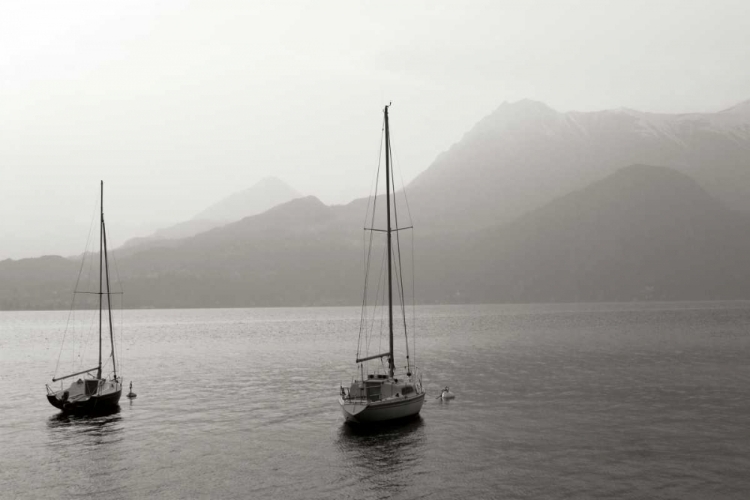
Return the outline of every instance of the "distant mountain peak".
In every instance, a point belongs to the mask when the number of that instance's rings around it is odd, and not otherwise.
[[[279,213],[289,211],[293,212],[302,209],[329,210],[329,207],[323,203],[320,199],[313,195],[310,195],[302,197],[296,198],[273,207],[266,212],[271,213]]]
[[[543,102],[526,98],[514,102],[504,101],[497,109],[495,113],[503,114],[508,113],[516,114],[517,113],[531,113],[554,114],[558,114],[558,112],[545,103]]]
[[[175,240],[194,236],[229,223],[235,222],[250,216],[262,213],[276,206],[301,197],[302,195],[278,178],[273,176],[269,176],[262,179],[249,188],[235,193],[212,205],[198,214],[194,218],[157,231],[149,236],[128,240],[122,247],[134,248],[145,245],[159,244],[167,240]]]
[[[216,203],[195,216],[194,220],[202,219],[229,222],[237,221],[245,217],[263,212],[274,206],[302,196],[303,195],[278,178],[270,176],[262,179],[249,188],[235,193]]]
[[[560,120],[563,115],[542,102],[529,99],[523,99],[515,102],[504,101],[492,114],[486,116],[475,125],[463,138],[471,141],[478,140],[491,135],[504,135],[508,131],[531,130],[537,128],[541,125],[546,128]]]

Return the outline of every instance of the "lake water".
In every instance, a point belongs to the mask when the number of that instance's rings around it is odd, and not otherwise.
[[[359,308],[329,308],[123,311],[121,353],[124,381],[133,381],[137,399],[122,399],[119,412],[96,418],[63,417],[45,400],[45,387],[54,371],[68,312],[0,312],[0,498],[281,498],[285,499],[466,498],[749,498],[750,486],[750,302],[717,303],[441,306],[417,308],[417,362],[422,368],[428,395],[419,420],[366,432],[344,424],[337,402],[338,386],[353,376],[359,317]],[[447,404],[435,399],[445,384],[458,396]]]

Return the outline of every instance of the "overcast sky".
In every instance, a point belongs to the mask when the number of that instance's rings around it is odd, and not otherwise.
[[[0,259],[55,254],[71,255],[82,252],[97,199],[99,179],[105,180],[105,206],[110,240],[116,247],[127,239],[188,219],[216,201],[267,176],[277,176],[305,194],[314,194],[327,203],[344,203],[368,193],[378,155],[382,105],[390,100],[394,155],[404,181],[410,181],[479,120],[503,102],[527,98],[543,101],[561,111],[624,107],[661,112],[716,111],[750,97],[750,1],[736,1],[446,2],[386,2],[114,1],[25,1],[0,3]]]

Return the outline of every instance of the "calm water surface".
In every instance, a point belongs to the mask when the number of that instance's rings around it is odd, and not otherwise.
[[[133,381],[138,397],[132,402],[123,397],[119,412],[96,418],[63,417],[46,402],[44,385],[53,375],[68,312],[2,312],[0,323],[0,498],[357,498],[750,498],[750,302],[716,303],[418,307],[417,362],[423,369],[428,398],[418,421],[365,433],[344,425],[337,402],[338,385],[353,375],[359,316],[358,308],[327,308],[124,311],[121,353],[125,382]],[[433,398],[447,384],[458,397],[447,404]]]

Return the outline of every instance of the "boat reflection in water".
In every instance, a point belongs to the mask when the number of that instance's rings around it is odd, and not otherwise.
[[[128,454],[129,442],[125,438],[124,426],[125,422],[119,407],[113,407],[108,411],[81,415],[63,412],[52,416],[47,420],[48,436],[46,443],[46,451],[55,457],[55,466],[52,472],[57,479],[55,484],[45,486],[50,489],[37,497],[64,498],[135,498],[139,496],[128,490],[133,487],[127,480],[128,476],[127,472],[132,465],[132,455]]]
[[[64,445],[75,441],[84,442],[84,444],[102,444],[119,440],[118,434],[122,432],[122,417],[119,406],[109,408],[105,411],[92,412],[84,414],[58,413],[50,417],[47,424],[49,429],[58,433],[52,442]]]
[[[415,485],[413,477],[425,468],[423,463],[427,444],[424,419],[417,415],[409,419],[403,419],[396,422],[387,422],[365,426],[342,424],[338,434],[337,445],[343,456],[342,463],[350,464],[343,473],[341,485],[344,489],[351,488],[353,494],[361,498],[381,498],[385,496],[397,496],[411,490]],[[363,486],[373,494],[362,496]]]

